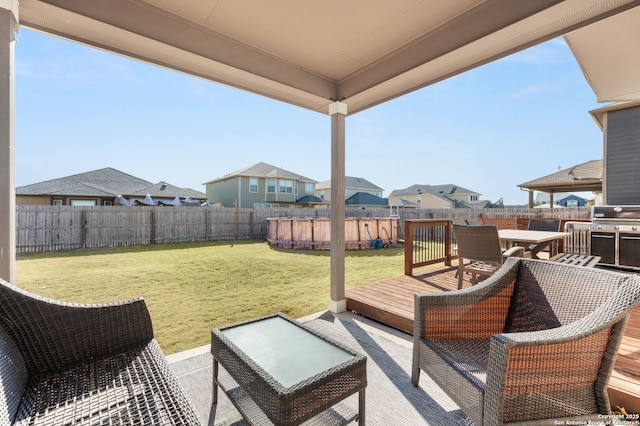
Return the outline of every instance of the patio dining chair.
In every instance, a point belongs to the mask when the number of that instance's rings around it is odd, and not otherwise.
[[[485,278],[491,275],[500,268],[506,258],[514,256],[524,257],[524,248],[520,246],[514,246],[503,252],[501,248],[497,228],[495,225],[459,225],[453,224],[453,230],[454,236],[457,243],[458,259],[458,269],[457,273],[458,283],[458,289],[462,289],[465,272],[471,274],[471,283],[476,284],[480,277]]]
[[[426,372],[476,425],[528,424],[568,424],[586,424],[592,419],[595,423],[612,414],[607,387],[630,313],[640,299],[640,276],[533,259],[509,258],[500,270],[480,284],[463,290],[438,293],[416,293],[415,300],[412,382],[418,387],[420,371]]]
[[[559,232],[561,227],[561,220],[535,219],[530,219],[528,225],[528,230],[544,231]],[[550,247],[547,247],[540,251],[550,253],[550,256],[557,254],[558,250],[558,241],[556,240],[551,243]],[[529,251],[536,247],[536,245],[531,245],[526,249]]]

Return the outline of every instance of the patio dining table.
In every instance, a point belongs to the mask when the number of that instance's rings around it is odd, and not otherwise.
[[[538,253],[545,248],[550,247],[550,256],[553,256],[557,254],[557,244],[552,244],[572,234],[565,232],[539,231],[533,230],[525,230],[503,229],[498,231],[499,239],[506,242],[508,248],[517,245],[534,245],[530,252],[533,259],[538,259]]]

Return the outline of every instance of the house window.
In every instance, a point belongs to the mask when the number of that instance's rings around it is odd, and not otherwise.
[[[578,200],[567,200],[566,205],[566,207],[578,207]]]
[[[54,199],[53,201],[53,205],[55,205],[59,206],[63,205],[63,200],[61,199]]]
[[[74,206],[96,206],[96,200],[71,200],[71,205]]]
[[[253,193],[257,193],[258,191],[258,179],[256,178],[250,178],[249,181],[249,192]]]
[[[289,180],[280,180],[279,187],[279,192],[282,193],[287,193],[292,194],[293,192],[293,181]]]
[[[103,205],[108,206],[112,206],[113,204],[113,202],[111,201],[105,201],[104,200]]]
[[[325,193],[323,189],[319,194],[320,194],[320,198],[323,200],[325,199]]]
[[[267,193],[275,193],[276,191],[276,183],[275,179],[270,179],[268,180],[267,181]]]
[[[314,192],[314,184],[312,183],[305,183],[305,194],[313,194]]]
[[[478,201],[478,196],[476,195],[470,195],[469,199],[471,200],[469,201]]]
[[[421,205],[421,202],[422,200],[420,196],[416,198],[416,203],[420,205]]]

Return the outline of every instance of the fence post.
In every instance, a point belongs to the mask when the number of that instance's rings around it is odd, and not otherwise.
[[[151,244],[156,244],[156,218],[155,209],[151,207],[150,214],[150,224],[151,228],[150,233]]]
[[[234,238],[232,239],[236,240],[238,236],[239,228],[239,208],[237,200],[235,204],[234,217]]]
[[[206,206],[203,207],[204,219],[204,241],[209,241],[209,230],[208,223],[209,213],[210,209]]]
[[[445,265],[447,266],[451,266],[452,256],[452,228],[451,221],[448,221],[445,227],[445,258],[446,256]]]
[[[412,224],[410,220],[405,220],[405,235],[404,237],[405,241],[404,248],[405,255],[404,274],[411,276],[412,274],[413,252],[413,231]]]
[[[83,209],[81,213],[81,246],[82,248],[86,248],[87,240],[87,226],[88,222],[87,217],[87,210]]]

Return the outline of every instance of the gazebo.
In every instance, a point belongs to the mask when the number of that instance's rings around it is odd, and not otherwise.
[[[518,185],[520,189],[525,190],[529,192],[529,208],[534,208],[534,191],[546,192],[550,194],[550,206],[554,205],[554,193],[567,192],[593,192],[602,193],[603,160],[593,160],[588,162],[582,163],[571,167]]]
[[[346,117],[373,106],[564,34],[600,101],[634,100],[640,97],[640,83],[634,73],[638,68],[637,41],[640,0],[463,0],[459,1],[423,0],[293,1],[204,0],[194,1],[148,0],[0,0],[0,277],[15,283],[15,186],[14,179],[15,77],[15,33],[22,26],[296,105],[331,116],[331,198],[337,201],[344,192]],[[346,309],[344,274],[344,202],[331,204],[331,310],[338,312]]]

